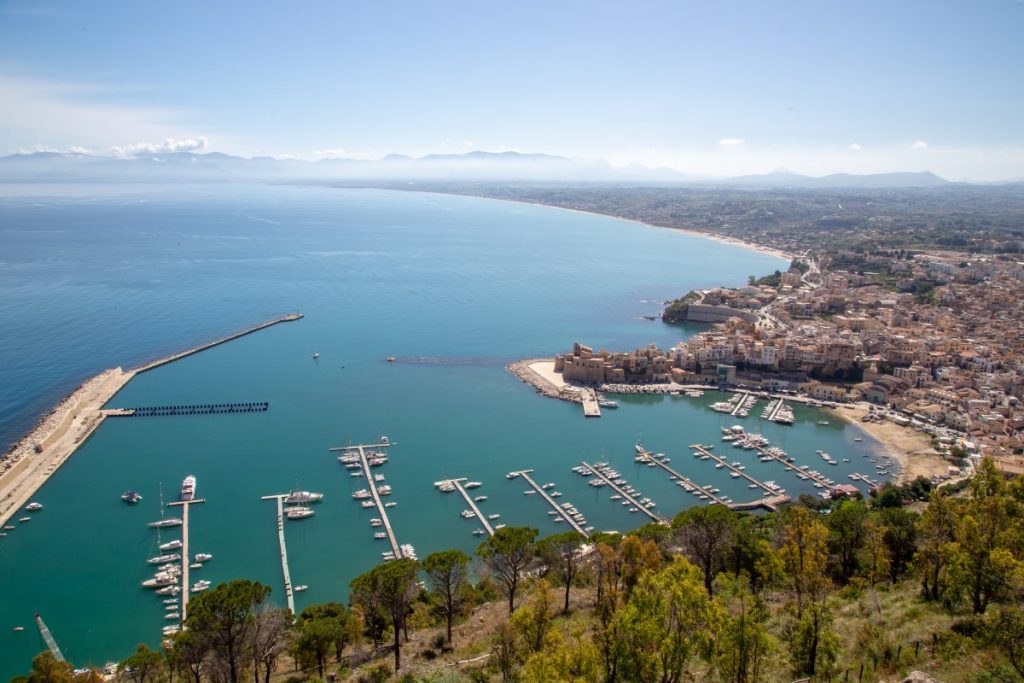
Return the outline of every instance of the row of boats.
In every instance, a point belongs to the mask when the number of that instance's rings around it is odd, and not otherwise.
[[[609,499],[625,507],[629,513],[637,513],[642,509],[650,509],[656,507],[656,503],[631,486],[625,478],[607,462],[600,461],[593,464],[592,469],[582,465],[571,468],[573,472],[588,478],[588,485],[599,488],[612,484],[614,490],[616,486],[622,493],[614,493]],[[647,454],[638,443],[637,458],[642,453]],[[657,454],[663,457],[665,454]]]
[[[458,487],[455,480],[442,480],[434,482],[434,486],[442,493],[449,493],[457,491]],[[467,520],[477,518],[477,512],[471,509],[463,509],[459,514],[460,517]],[[471,489],[479,487],[483,483],[476,481],[469,481],[461,484],[464,489]],[[489,496],[483,495],[477,495],[472,498],[473,504],[478,506],[487,500]],[[483,528],[477,528],[472,531],[474,536],[485,536],[488,532]],[[488,521],[495,521],[501,518],[500,513],[492,513],[485,516]],[[500,529],[506,526],[500,523],[493,525],[493,529]],[[482,518],[484,513],[481,510],[480,514]]]
[[[368,477],[370,467],[379,467],[387,463],[388,455],[382,451],[360,451],[358,447],[353,446],[345,449],[338,457],[338,461],[346,467],[352,477]],[[352,498],[360,503],[361,508],[370,510],[377,508],[380,497],[389,496],[392,492],[392,486],[383,483],[386,477],[381,473],[375,473],[368,480],[369,488],[360,489],[352,493]],[[389,540],[389,524],[386,517],[386,509],[396,507],[397,501],[380,502],[379,517],[370,518],[370,527],[376,530],[373,534],[374,540]],[[401,544],[397,556],[394,550],[382,552],[382,559],[389,561],[402,557],[416,559],[416,549],[410,544]],[[391,445],[387,436],[381,436],[380,441],[383,446]],[[363,461],[364,456],[367,467],[364,472]]]

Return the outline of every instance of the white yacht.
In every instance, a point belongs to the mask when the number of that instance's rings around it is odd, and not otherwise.
[[[314,515],[314,511],[310,508],[302,506],[293,506],[285,509],[285,514],[288,519],[295,520],[305,519]]]
[[[183,501],[190,501],[194,499],[195,495],[196,481],[196,477],[190,474],[183,480],[180,495],[180,499]]]
[[[323,497],[322,493],[306,491],[296,491],[292,490],[284,500],[284,503],[289,504],[306,504],[320,501]]]
[[[152,528],[165,528],[178,526],[182,526],[182,520],[179,518],[166,518],[155,522],[151,522],[146,525]]]
[[[196,553],[194,556],[194,562],[205,562],[213,559],[213,555],[208,553]]]
[[[177,550],[182,547],[182,541],[177,539],[164,543],[160,544],[158,547],[160,551],[164,552],[168,551]]]

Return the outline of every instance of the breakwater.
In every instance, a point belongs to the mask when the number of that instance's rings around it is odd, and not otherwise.
[[[103,409],[104,405],[137,375],[283,322],[289,322],[302,319],[303,313],[291,313],[268,320],[235,333],[150,362],[126,372],[119,367],[102,372],[88,380],[66,397],[29,432],[14,445],[0,462],[0,525],[10,519],[96,430],[107,417],[127,417],[135,413],[122,409]],[[160,415],[159,409],[144,409]]]

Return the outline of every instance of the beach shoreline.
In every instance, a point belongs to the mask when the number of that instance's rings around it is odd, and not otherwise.
[[[612,214],[560,206],[541,202],[493,197],[484,195],[459,192],[447,192],[435,190],[417,189],[404,190],[400,189],[396,191],[408,191],[421,192],[425,194],[435,194],[471,197],[560,210],[572,212],[584,215],[593,216],[635,223],[641,226],[654,229],[678,231],[693,236],[725,244],[792,261],[798,255],[783,250],[754,243],[723,235],[707,232],[692,228],[669,225],[664,225],[646,222],[639,219],[625,217]]]
[[[837,409],[827,408],[834,416],[859,428],[883,446],[887,454],[899,463],[900,471],[895,483],[902,484],[908,483],[921,476],[929,479],[933,477],[947,474],[948,462],[932,446],[930,439],[925,435],[909,427],[901,426],[888,420],[863,422],[860,418],[870,412],[868,405],[860,403],[847,405]]]

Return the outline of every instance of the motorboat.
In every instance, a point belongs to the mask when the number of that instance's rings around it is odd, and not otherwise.
[[[138,493],[134,491],[125,491],[121,496],[121,500],[126,503],[134,505],[142,501],[142,496]]]
[[[295,592],[302,592],[308,589],[308,585],[298,585],[293,588],[294,593]]]
[[[179,498],[183,501],[190,501],[194,499],[196,486],[196,477],[190,474],[183,480]]]
[[[37,502],[32,502],[25,506],[25,510],[30,511],[37,511],[43,509],[43,505]]]
[[[375,507],[375,503],[371,500],[365,500],[361,502],[361,507],[364,508],[371,508]]]
[[[182,541],[177,539],[161,544],[158,547],[160,551],[164,552],[168,551],[177,550],[182,547]]]

